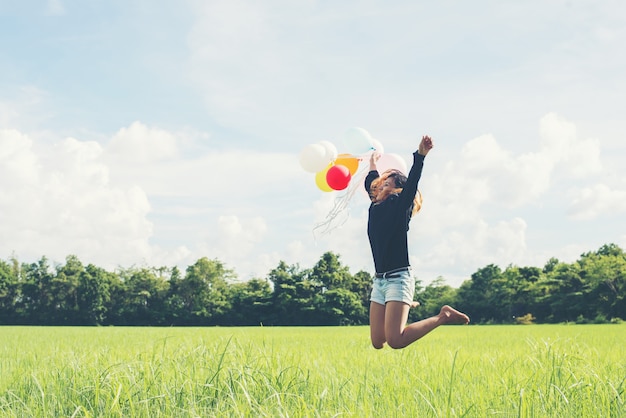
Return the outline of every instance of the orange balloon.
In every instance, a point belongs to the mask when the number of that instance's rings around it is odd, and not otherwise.
[[[328,170],[332,167],[332,163],[331,163],[323,170],[316,173],[315,177],[315,181],[317,186],[321,191],[326,192],[332,192],[333,190],[328,184],[326,178]]]
[[[342,165],[348,168],[351,175],[355,174],[358,168],[359,162],[358,158],[354,157],[350,154],[339,154],[335,162],[336,165]]]

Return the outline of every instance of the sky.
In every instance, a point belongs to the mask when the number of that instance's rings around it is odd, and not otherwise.
[[[419,187],[424,199],[423,209],[410,221],[409,257],[417,278],[426,284],[440,277],[455,288],[488,264],[543,267],[552,256],[567,263],[610,242],[626,249],[626,3],[615,0],[441,1],[435,2],[359,0],[331,1],[157,0],[0,0],[0,259],[32,263],[45,256],[54,264],[63,264],[68,255],[104,268],[189,266],[202,257],[220,260],[242,280],[264,277],[282,261],[310,269],[326,251],[335,252],[352,273],[374,270],[366,232],[368,201],[359,185],[368,160],[368,149],[353,149],[345,134],[356,126],[367,131],[384,153],[402,158],[409,167],[422,135],[431,135],[435,146],[426,159]],[[339,153],[349,152],[364,158],[347,191],[322,192],[300,162],[302,150],[323,140],[332,143]],[[344,206],[326,234],[315,227],[333,218],[335,205]]]

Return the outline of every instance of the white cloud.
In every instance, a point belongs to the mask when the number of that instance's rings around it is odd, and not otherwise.
[[[431,272],[444,269],[450,269],[459,273],[464,272],[473,272],[477,268],[489,264],[507,265],[511,263],[520,263],[526,260],[526,240],[525,235],[527,228],[526,222],[520,218],[515,218],[509,221],[499,221],[490,226],[485,220],[480,219],[461,228],[443,230],[439,237],[423,236],[418,233],[412,235],[411,246],[415,249],[412,253],[415,267],[426,272]],[[433,279],[440,273],[434,275]]]
[[[592,186],[579,189],[572,192],[572,201],[568,212],[570,217],[575,220],[590,220],[595,219],[603,215],[613,215],[626,212],[626,190],[619,190],[613,189],[604,184],[597,184]]]
[[[15,108],[12,104],[8,102],[0,101],[0,128],[7,128],[14,125],[14,121],[18,118],[19,114]]]
[[[306,248],[304,244],[301,240],[295,240],[287,245],[287,262],[297,262],[297,260],[301,260],[305,256]]]
[[[33,185],[38,181],[37,170],[37,159],[31,149],[32,145],[32,141],[25,135],[16,130],[0,130],[0,176],[7,185],[18,183]]]
[[[218,229],[218,241],[220,247],[226,246],[232,246],[232,250],[238,251],[242,253],[246,253],[250,245],[260,242],[267,231],[267,226],[263,217],[254,217],[249,219],[241,220],[238,216],[232,215],[222,215],[217,219]]]
[[[52,172],[52,178],[57,181],[61,185],[66,185],[72,183],[78,190],[74,191],[87,191],[95,185],[101,187],[106,186],[108,182],[108,167],[99,160],[103,150],[97,142],[91,141],[82,141],[72,138],[66,138],[66,139],[52,147],[51,151],[41,158],[41,159]]]
[[[266,273],[278,263],[279,255],[274,251],[264,245],[265,239],[268,229],[266,221],[261,216],[245,217],[234,215],[220,215],[212,222],[205,226],[206,230],[203,241],[198,244],[196,249],[189,254],[187,262],[193,262],[193,257],[197,258],[207,256],[218,259],[226,264],[228,268],[234,269],[240,279],[248,279],[252,277],[264,277]]]
[[[34,86],[28,85],[16,88],[16,93],[14,98],[10,99],[0,97],[0,129],[21,129],[21,127],[26,127],[31,128],[47,118],[50,112],[41,111],[41,106],[44,100],[45,92]]]
[[[367,217],[366,213],[355,210],[342,225],[325,235],[317,236],[315,249],[318,251],[311,252],[309,265],[315,263],[324,252],[331,251],[341,256],[342,263],[350,267],[353,272],[363,270],[373,272],[373,263],[367,235]]]
[[[540,154],[532,153],[526,153],[516,157],[512,156],[509,152],[503,149],[492,135],[484,135],[470,141],[464,146],[459,167],[455,168],[458,172],[471,181],[485,182],[487,189],[487,194],[483,196],[495,203],[508,207],[514,207],[527,202],[537,197],[546,191],[549,186],[550,174],[552,167],[549,160]]]
[[[552,162],[562,170],[564,175],[570,178],[578,178],[598,173],[602,171],[602,164],[600,158],[600,144],[598,140],[593,138],[589,138],[582,140],[578,138],[575,125],[554,113],[550,113],[541,118],[540,127],[541,146],[540,153],[546,155]]]
[[[311,174],[303,172],[296,156],[290,154],[236,149],[214,149],[204,134],[173,133],[136,122],[128,128],[121,129],[104,149],[104,158],[110,169],[111,184],[117,187],[137,185],[160,204],[150,213],[161,220],[160,232],[154,241],[178,243],[184,258],[162,255],[162,259],[178,263],[193,263],[198,257],[217,257],[236,269],[241,278],[264,274],[275,266],[267,267],[268,260],[278,261],[279,257],[274,249],[265,244],[271,227],[273,236],[279,236],[289,230],[282,219],[299,199],[297,191],[313,184]],[[153,143],[163,151],[150,151]],[[269,226],[267,216],[272,218]],[[284,243],[279,250],[284,250]]]
[[[284,206],[285,195],[292,194],[292,200],[300,199],[295,190],[301,191],[304,183],[314,188],[310,173],[303,173],[294,155],[233,150],[219,151],[207,148],[208,152],[184,159],[179,152],[167,152],[186,142],[177,135],[136,122],[118,132],[104,149],[96,142],[68,138],[49,147],[36,146],[30,138],[16,130],[4,132],[2,138],[3,180],[13,179],[17,190],[9,194],[4,187],[2,212],[14,220],[12,230],[3,232],[12,237],[1,249],[6,253],[15,251],[19,257],[29,259],[44,255],[60,262],[67,254],[76,254],[84,260],[101,264],[107,268],[141,263],[184,264],[206,255],[219,257],[234,267],[241,277],[264,274],[285,258],[261,242],[268,229],[264,218],[229,215],[216,216],[217,224],[210,223],[214,209],[267,211],[267,202],[276,199],[274,233],[279,235],[289,229],[279,218],[290,210]],[[180,245],[163,249],[151,243],[154,227],[148,216],[153,211],[147,195],[173,198],[171,217],[166,223],[179,222],[177,240]],[[185,236],[185,222],[192,223],[203,213],[209,216],[209,224],[204,220],[192,228],[205,233]],[[158,211],[167,214],[169,202],[161,201]],[[321,251],[308,254],[312,264]],[[14,202],[29,201],[26,210]],[[197,203],[180,203],[190,198]],[[30,188],[19,187],[28,184]]]
[[[186,197],[223,199],[227,197],[232,201],[245,200],[249,206],[251,198],[260,197],[264,194],[278,193],[280,187],[289,187],[308,176],[300,169],[297,157],[287,153],[282,153],[235,149],[216,149],[211,147],[206,135],[195,133],[174,133],[157,128],[149,128],[139,122],[135,122],[130,127],[121,129],[106,146],[104,159],[111,166],[111,181],[116,184],[136,184],[143,188],[149,195],[163,197]]]
[[[469,216],[475,217],[477,209],[483,204],[498,205],[509,209],[536,202],[544,196],[556,183],[602,173],[599,141],[595,139],[578,140],[574,125],[554,114],[548,114],[540,121],[542,142],[538,151],[529,149],[521,154],[515,155],[503,148],[493,135],[483,135],[468,141],[462,149],[461,155],[458,161],[449,161],[440,173],[427,174],[431,177],[425,187],[434,197],[435,205],[442,205],[437,210],[442,213],[451,212],[449,218],[454,222]]]
[[[37,146],[29,136],[16,131],[0,131],[0,165],[2,172],[0,176],[0,211],[7,221],[0,223],[0,233],[4,238],[0,244],[0,253],[8,254],[15,252],[20,258],[33,259],[44,255],[54,260],[63,260],[68,254],[75,254],[91,262],[99,263],[103,266],[114,267],[119,264],[134,263],[149,256],[150,247],[148,241],[152,233],[152,223],[145,219],[151,208],[144,191],[136,187],[114,188],[108,184],[108,169],[100,160],[102,148],[96,142],[82,142],[72,138],[68,138],[51,147]]]
[[[150,128],[140,122],[136,121],[127,128],[120,129],[111,139],[107,147],[112,156],[132,164],[141,164],[149,162],[172,159],[175,159],[179,153],[177,144],[178,140],[176,136],[164,130],[156,128]]]

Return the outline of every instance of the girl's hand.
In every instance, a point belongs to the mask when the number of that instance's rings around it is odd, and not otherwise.
[[[426,156],[428,153],[433,147],[433,142],[431,138],[429,136],[425,135],[426,136],[423,136],[418,148],[418,153],[424,156]]]
[[[371,155],[370,156],[370,165],[369,170],[372,171],[377,171],[377,169],[376,162],[380,159],[381,155],[378,151],[373,151]]]

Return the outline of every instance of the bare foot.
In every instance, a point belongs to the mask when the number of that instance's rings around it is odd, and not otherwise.
[[[416,301],[413,301],[412,303],[411,301],[410,308],[415,308],[419,306],[420,306],[420,302]]]
[[[440,311],[439,316],[442,320],[444,324],[468,324],[470,321],[469,317],[465,314],[456,310],[448,305],[444,305]]]

